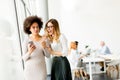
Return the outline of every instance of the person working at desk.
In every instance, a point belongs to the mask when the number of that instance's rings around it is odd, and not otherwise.
[[[98,52],[100,55],[104,55],[111,54],[111,52],[108,46],[107,47],[104,41],[101,41],[100,44],[100,49],[99,47]],[[99,70],[104,71],[104,66],[103,62],[101,62],[99,63],[102,68]]]
[[[80,78],[80,76],[84,79],[89,79],[89,76],[85,70],[82,69],[85,67],[82,61],[82,58],[85,57],[81,55],[78,51],[78,41],[72,41],[70,44],[70,48],[68,57],[67,57],[70,63],[71,69],[73,74],[73,80],[74,80],[74,77],[77,77]],[[79,68],[81,69],[76,69]],[[74,75],[75,75],[76,76],[74,76]]]

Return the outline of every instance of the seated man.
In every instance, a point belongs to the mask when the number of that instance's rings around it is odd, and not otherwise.
[[[106,46],[104,41],[101,41],[100,43],[100,47],[97,52],[98,52],[99,55],[104,55],[111,54],[111,52],[108,46]],[[104,71],[104,63],[102,62],[99,63],[101,67],[101,69],[99,70]]]
[[[78,42],[76,41],[73,42],[71,42],[70,47],[69,56],[68,54],[68,59],[70,63],[71,69],[73,73],[76,77],[78,77],[82,76],[82,78],[89,78],[89,76],[86,72],[86,71],[81,68],[84,68],[86,66],[83,66],[83,63],[81,57],[82,59],[82,57],[78,51],[77,46],[78,48]],[[74,76],[73,75],[73,80],[74,80]]]

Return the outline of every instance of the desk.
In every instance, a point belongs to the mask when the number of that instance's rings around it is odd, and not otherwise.
[[[108,54],[106,55],[99,55],[100,57],[106,59],[104,60],[109,59],[110,59],[109,63],[107,64],[108,66],[107,71],[107,75],[110,75],[108,76],[113,77],[112,75],[113,75],[115,70],[116,72],[117,70],[116,77],[114,75],[114,79],[116,78],[117,80],[119,77],[119,71],[120,57],[118,53],[118,55],[116,54]]]
[[[98,56],[105,59],[111,59],[111,61],[120,59],[119,53],[118,55],[116,54],[108,54],[106,55],[96,55]]]
[[[118,55],[114,54],[109,54],[105,55],[98,55],[99,57],[105,59],[105,62],[110,62],[107,64],[112,65],[120,64],[120,57],[118,53]]]
[[[89,70],[90,80],[93,80],[92,75],[92,61],[93,63],[98,62],[104,62],[104,69],[105,67],[104,72],[106,71],[105,60],[103,58],[95,57],[85,57],[84,59],[83,57],[83,62],[88,63],[89,63]]]

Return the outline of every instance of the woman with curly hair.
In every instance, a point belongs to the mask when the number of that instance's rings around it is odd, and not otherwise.
[[[42,18],[40,18],[36,16],[30,16],[26,18],[24,22],[24,31],[27,35],[28,33],[28,38],[24,40],[23,45],[23,55],[22,57],[24,61],[25,67],[24,71],[25,79],[26,80],[46,80],[47,75],[46,70],[45,56],[49,57],[50,55],[47,49],[47,47],[49,47],[46,42],[43,38],[39,33],[42,27],[43,23],[41,19]]]

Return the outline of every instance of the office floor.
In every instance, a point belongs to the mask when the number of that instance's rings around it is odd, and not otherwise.
[[[119,75],[119,79],[117,79],[117,73],[114,71],[112,74],[112,78],[109,77],[111,76],[109,76],[105,73],[101,73],[93,74],[93,80],[120,80],[120,73]],[[99,71],[100,70],[100,66],[98,65],[95,66],[97,67],[96,70]],[[83,80],[81,78],[79,79],[75,78],[75,80]],[[49,77],[48,75],[47,80],[50,80],[50,76]],[[93,72],[95,70],[93,67]],[[88,72],[88,67],[87,70]]]
[[[93,76],[93,80],[119,80],[120,78],[119,76],[119,79],[111,78],[110,77],[105,74],[107,73],[102,73],[100,74],[94,74]],[[81,78],[79,79],[75,78],[75,80],[83,80]],[[49,77],[48,75],[47,80],[50,80],[50,76]]]

